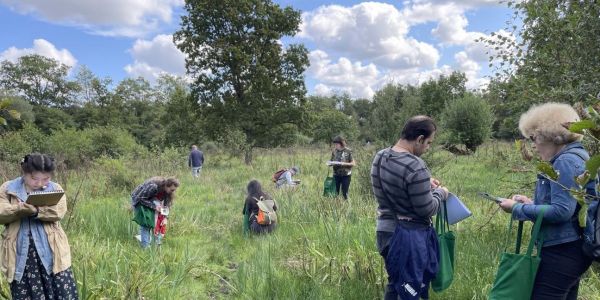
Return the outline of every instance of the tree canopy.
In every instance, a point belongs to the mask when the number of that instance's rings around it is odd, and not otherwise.
[[[188,15],[182,16],[181,29],[174,34],[174,41],[178,48],[187,55],[186,62],[188,73],[194,79],[192,90],[201,107],[201,114],[209,132],[215,138],[222,138],[234,130],[243,136],[243,146],[247,164],[252,161],[252,148],[278,146],[290,139],[279,136],[283,133],[294,134],[306,118],[303,108],[305,89],[303,73],[309,64],[307,52],[304,46],[291,44],[284,48],[281,41],[286,36],[292,36],[298,32],[300,21],[300,12],[289,7],[282,8],[271,1],[255,0],[244,1],[228,0],[220,1],[198,0],[187,0],[185,6]]]

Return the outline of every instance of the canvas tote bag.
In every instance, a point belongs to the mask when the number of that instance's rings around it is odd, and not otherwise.
[[[440,292],[448,288],[451,284],[453,280],[454,268],[454,255],[455,237],[453,233],[449,228],[448,215],[447,210],[446,201],[442,201],[443,204],[436,218],[436,222],[435,227],[438,238],[439,248],[439,268],[435,278],[432,282],[432,289],[436,292]]]
[[[546,207],[544,205],[540,211],[535,222],[526,254],[519,254],[520,250],[523,227],[523,221],[519,221],[515,253],[509,253],[505,251],[502,255],[494,283],[489,295],[489,300],[502,300],[506,299],[519,300],[529,300],[531,296],[533,287],[539,264],[541,260],[540,255],[543,239],[539,234],[540,229]],[[536,240],[539,246],[537,255],[533,257],[532,253]],[[512,225],[512,216],[508,228],[507,242],[510,235]]]

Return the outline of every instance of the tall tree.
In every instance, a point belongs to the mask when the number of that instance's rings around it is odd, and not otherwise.
[[[422,100],[422,105],[423,113],[436,119],[440,118],[443,108],[454,100],[463,97],[466,91],[466,78],[465,73],[455,72],[448,76],[443,75],[438,78],[431,79],[420,86],[420,92]]]
[[[16,63],[11,62],[7,60],[0,63],[0,88],[12,91],[25,98],[33,105],[44,105],[58,107],[64,107],[69,105],[73,100],[73,93],[78,90],[78,86],[76,82],[67,79],[69,67],[53,59],[34,54],[20,57]]]
[[[281,39],[286,36],[293,36],[299,31],[300,12],[288,7],[283,8],[269,0],[225,0],[221,1],[201,0],[186,0],[187,15],[182,16],[181,29],[174,34],[174,42],[180,50],[187,54],[186,63],[188,74],[194,78],[193,91],[200,104],[206,132],[217,140],[225,138],[233,131],[237,137],[242,137],[239,146],[244,151],[246,164],[252,162],[252,148],[277,146],[289,142],[305,119],[303,108],[305,89],[303,73],[309,64],[306,47],[293,44],[284,49],[281,44]]]
[[[511,1],[507,4],[514,9],[514,18],[508,25],[505,31],[492,33],[491,37],[483,40],[490,48],[490,64],[498,68],[490,90],[490,100],[495,101],[494,106],[498,122],[494,127],[500,131],[496,135],[507,136],[515,134],[510,128],[516,128],[517,116],[534,103],[552,101],[572,103],[583,102],[587,104],[596,103],[600,84],[600,19],[600,3],[595,1],[536,0],[519,1]],[[513,37],[519,36],[520,40]]]

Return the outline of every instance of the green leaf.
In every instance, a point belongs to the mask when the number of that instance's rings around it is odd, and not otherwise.
[[[11,103],[12,102],[8,99],[7,99],[0,101],[0,110],[3,109],[7,108]]]
[[[582,175],[578,176],[575,177],[575,182],[581,187],[585,186],[588,182],[590,178],[590,174],[589,171],[585,171]]]
[[[7,124],[7,122],[4,118],[0,117],[0,124],[4,125],[5,127]]]
[[[558,179],[558,175],[549,162],[539,162],[536,167],[537,171],[547,176],[551,179],[556,181]]]
[[[21,114],[16,110],[8,110],[8,111],[12,118],[17,119],[15,120],[20,120],[20,118]]]
[[[600,154],[599,154],[592,156],[586,163],[586,169],[588,173],[589,171],[590,178],[596,178],[597,172],[598,174],[598,168],[600,168]]]
[[[584,120],[577,122],[571,123],[569,127],[569,130],[574,133],[583,134],[583,130],[588,129],[593,129],[597,127],[596,123],[594,121],[587,119],[589,120]]]
[[[585,192],[580,191],[571,189],[570,191],[571,195],[575,198],[577,202],[581,207],[578,214],[578,222],[580,227],[584,228],[586,225],[586,221],[587,215],[588,205],[585,200]]]

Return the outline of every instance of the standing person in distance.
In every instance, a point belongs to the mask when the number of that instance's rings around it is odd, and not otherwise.
[[[204,155],[202,151],[200,151],[196,145],[192,145],[188,160],[188,165],[192,170],[192,174],[194,178],[198,178],[201,172],[204,161]]]
[[[445,201],[449,191],[444,187],[439,186],[439,182],[431,177],[430,172],[424,161],[420,158],[429,148],[434,139],[436,128],[434,121],[426,116],[414,116],[405,123],[399,140],[393,147],[381,150],[376,155],[372,163],[371,174],[372,187],[378,203],[376,229],[377,247],[384,260],[388,276],[388,282],[385,293],[385,300],[428,298],[429,283],[436,275],[438,268],[438,240],[431,219],[438,211],[441,201]]]
[[[33,153],[25,156],[21,162],[22,176],[10,181],[6,182],[0,186],[0,223],[6,225],[2,234],[2,247],[0,247],[0,269],[10,284],[10,291],[14,300],[25,299],[78,299],[76,284],[71,267],[71,254],[67,237],[61,226],[60,221],[67,211],[66,195],[62,197],[56,205],[35,207],[24,202],[30,192],[62,190],[61,186],[51,180],[56,167],[53,159],[45,154]]]
[[[549,162],[558,175],[556,183],[538,174],[533,200],[523,195],[515,195],[510,199],[504,199],[499,205],[506,212],[511,213],[513,219],[524,221],[535,221],[542,205],[548,206],[544,213],[540,233],[544,237],[540,255],[541,261],[536,276],[531,299],[559,299],[576,300],[581,277],[593,262],[582,251],[583,242],[581,229],[578,224],[578,213],[580,206],[568,190],[580,188],[574,179],[585,172],[589,155],[581,143],[582,135],[571,132],[564,127],[564,123],[579,121],[578,113],[568,104],[546,103],[531,108],[519,118],[519,129],[522,135],[530,139],[533,147],[543,161]]]
[[[339,195],[341,189],[344,200],[348,200],[348,192],[351,180],[351,175],[352,169],[356,164],[352,156],[352,150],[346,147],[346,141],[342,136],[337,136],[333,138],[332,142],[334,145],[330,161],[334,164],[328,164],[333,167],[333,175],[336,187],[336,194]]]
[[[157,176],[149,179],[134,189],[131,195],[131,204],[135,212],[135,216],[134,220],[140,225],[140,234],[138,238],[143,249],[149,247],[152,241],[152,229],[156,227],[156,222],[163,207],[169,208],[172,206],[175,196],[175,192],[179,186],[179,181],[175,178],[171,177],[167,178]],[[160,244],[160,239],[157,239],[157,244]]]

